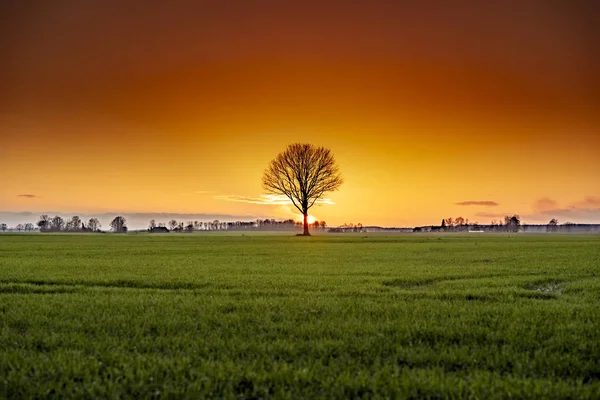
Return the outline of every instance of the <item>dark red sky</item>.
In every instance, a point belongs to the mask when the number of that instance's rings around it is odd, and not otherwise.
[[[242,196],[260,194],[260,173],[270,158],[290,142],[308,140],[331,147],[344,164],[347,184],[330,213],[340,219],[360,203],[378,201],[380,209],[394,210],[396,201],[374,200],[393,180],[404,179],[411,194],[397,193],[419,221],[432,214],[444,216],[455,202],[475,200],[477,186],[515,212],[526,213],[539,198],[551,197],[563,206],[600,194],[598,183],[600,163],[592,158],[600,147],[600,81],[600,7],[597,1],[272,1],[95,1],[23,1],[4,1],[0,6],[0,133],[7,160],[14,161],[36,153],[27,165],[7,171],[12,185],[1,192],[4,209],[32,208],[13,192],[44,192],[35,207],[59,207],[93,210],[100,206],[88,197],[65,198],[45,185],[47,179],[72,179],[84,193],[93,190],[81,181],[92,175],[103,193],[114,191],[115,174],[122,181],[106,207],[138,210],[139,182],[180,186],[185,193],[195,186]],[[168,197],[146,206],[143,211],[182,211],[229,212],[232,205],[205,199],[198,203]],[[446,160],[438,173],[430,171],[432,165],[441,166],[440,156],[463,154],[478,155],[504,152],[511,165],[500,170],[497,162],[486,162],[475,175],[456,161]],[[420,204],[431,188],[449,185],[449,204]],[[418,178],[396,177],[389,171],[405,171],[402,160],[412,166],[417,159],[426,163],[414,173]],[[229,169],[209,174],[176,171],[206,171],[227,152]],[[153,163],[154,156],[182,155],[159,171]],[[124,169],[106,171],[106,160],[129,160]],[[524,190],[519,195],[504,193],[502,186],[511,180]],[[539,167],[551,153],[564,153],[558,165]],[[357,219],[388,221],[359,208]],[[452,186],[447,180],[459,176],[464,183]],[[82,166],[83,158],[100,160]],[[136,178],[134,183],[127,180],[123,171]],[[539,182],[532,190],[531,180]]]

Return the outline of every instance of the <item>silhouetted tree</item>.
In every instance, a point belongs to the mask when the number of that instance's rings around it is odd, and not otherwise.
[[[79,231],[81,228],[82,222],[79,216],[73,216],[67,223],[68,228],[66,229],[69,231]]]
[[[40,229],[40,231],[45,232],[51,229],[51,222],[48,216],[49,215],[41,215],[39,220],[37,223],[37,225]]]
[[[323,147],[316,147],[310,144],[301,144],[297,143],[288,146],[286,150],[281,153],[271,161],[262,178],[262,186],[269,194],[284,195],[290,199],[295,208],[303,214],[303,234],[309,236],[308,211],[325,193],[336,190],[342,185],[343,181],[333,154],[330,150]]]
[[[444,219],[442,219],[441,226],[441,228],[445,228],[446,227],[446,223]]]
[[[174,230],[177,226],[178,224],[176,220],[174,219],[173,219],[169,221],[168,224],[170,230]]]
[[[554,218],[550,220],[547,227],[547,231],[554,232],[557,230],[558,222],[558,220]]]
[[[110,225],[112,230],[117,233],[123,233],[127,232],[126,220],[125,218],[121,216],[117,216],[111,221]]]
[[[31,232],[34,228],[34,225],[31,223],[26,223],[24,226],[24,230],[27,231]]]
[[[156,221],[153,219],[149,221],[149,230],[151,230],[156,227]]]
[[[52,218],[51,223],[51,227],[50,229],[57,232],[63,230],[65,225],[65,223],[62,217],[58,216],[56,216]]]
[[[93,232],[95,232],[101,229],[101,224],[97,218],[91,218],[88,222],[88,224],[87,229]]]
[[[0,230],[4,232],[8,229],[8,227],[6,223],[2,223],[1,225],[0,223]]]
[[[520,224],[520,217],[516,214],[512,216],[505,216],[505,223],[506,231],[509,232],[518,232]]]
[[[15,229],[20,232],[21,232],[24,228],[23,224],[20,223],[16,225]]]

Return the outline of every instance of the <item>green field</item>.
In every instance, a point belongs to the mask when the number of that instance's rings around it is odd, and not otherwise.
[[[318,398],[582,398],[600,398],[600,236],[506,235],[460,236],[451,235],[331,236],[304,238],[282,236],[150,235],[4,235],[0,235],[0,396],[12,398],[67,397]]]

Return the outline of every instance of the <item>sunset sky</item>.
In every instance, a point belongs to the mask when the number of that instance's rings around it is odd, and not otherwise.
[[[600,46],[599,1],[555,0],[492,1],[293,1],[225,0],[199,1],[25,0],[0,3],[0,219],[9,212],[56,212],[64,215],[114,213],[171,213],[220,215],[222,219],[299,218],[290,206],[262,198],[261,175],[271,159],[292,142],[306,142],[332,149],[346,181],[340,190],[327,196],[332,201],[314,208],[311,214],[333,226],[347,222],[391,226],[438,225],[442,218],[461,216],[484,224],[510,213],[520,214],[526,223],[545,223],[550,220],[600,223]]]

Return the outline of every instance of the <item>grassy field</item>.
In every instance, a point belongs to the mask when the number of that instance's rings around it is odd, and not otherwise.
[[[0,235],[0,396],[14,398],[51,397],[96,397],[343,398],[401,397],[410,398],[600,398],[600,236],[504,235],[463,236],[437,235],[284,237],[280,236],[140,235]]]

